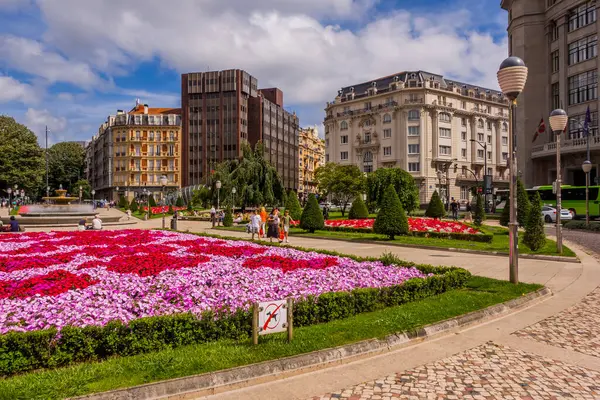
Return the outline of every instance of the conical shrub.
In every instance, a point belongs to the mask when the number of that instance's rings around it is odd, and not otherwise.
[[[476,199],[476,205],[474,217],[474,222],[476,226],[481,226],[482,224],[485,219],[485,210],[483,197],[481,194],[477,194]]]
[[[300,221],[300,228],[308,231],[313,234],[316,230],[324,228],[324,219],[317,200],[314,194],[310,194],[307,202],[301,216]]]
[[[360,195],[358,195],[354,200],[348,214],[348,218],[352,220],[355,219],[364,219],[368,218],[369,214],[368,210],[365,204]]]
[[[446,215],[446,211],[439,195],[437,191],[434,191],[427,208],[425,215],[431,218],[441,218]]]
[[[536,251],[542,248],[546,242],[546,238],[544,230],[544,222],[542,214],[542,208],[540,195],[536,192],[532,202],[528,217],[523,240],[524,244],[529,247],[532,251]]]
[[[385,192],[381,203],[381,207],[374,224],[374,232],[388,236],[388,238],[392,240],[399,235],[405,235],[409,234],[408,219],[393,185],[389,185]]]
[[[290,191],[287,197],[285,205],[285,210],[289,211],[291,218],[296,221],[300,220],[302,215],[302,209],[299,202],[296,192]]]
[[[528,195],[525,189],[524,185],[520,179],[517,182],[517,220],[520,227],[524,227],[526,226],[531,206]]]

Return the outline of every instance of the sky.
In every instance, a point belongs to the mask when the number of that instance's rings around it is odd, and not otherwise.
[[[318,126],[322,135],[325,102],[334,100],[339,88],[407,70],[422,70],[497,90],[496,70],[507,54],[506,12],[500,9],[499,0],[134,0],[0,0],[0,115],[9,115],[27,126],[43,140],[45,127],[50,128],[50,143],[69,140],[90,140],[107,117],[118,109],[132,109],[137,98],[153,107],[180,107],[180,73],[222,69],[244,69],[258,79],[259,87],[279,87],[284,93],[285,108],[298,114],[302,126]]]

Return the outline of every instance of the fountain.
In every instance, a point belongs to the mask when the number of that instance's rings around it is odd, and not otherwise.
[[[47,201],[51,201],[58,205],[70,205],[71,202],[78,199],[75,197],[66,197],[67,190],[62,189],[62,183],[59,187],[59,189],[55,190],[55,192],[57,196],[53,197],[42,197],[43,200]]]

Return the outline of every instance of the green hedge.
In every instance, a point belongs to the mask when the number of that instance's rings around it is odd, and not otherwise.
[[[222,312],[218,314],[208,311],[198,318],[189,313],[138,319],[125,324],[115,320],[104,326],[78,327],[65,327],[59,332],[55,329],[27,332],[11,332],[0,336],[0,376],[7,376],[43,368],[55,368],[79,362],[102,360],[114,356],[128,356],[181,346],[224,339],[244,340],[251,336],[251,312],[247,310],[238,310],[232,313]],[[425,278],[414,278],[400,285],[382,288],[356,289],[350,292],[325,293],[317,297],[310,296],[294,303],[294,325],[302,326],[326,322],[422,299],[464,286],[472,274],[461,268],[422,265],[406,262],[405,266],[414,266],[426,274],[434,274]],[[332,252],[321,252],[325,254],[337,254]],[[363,258],[359,260],[375,260]]]
[[[587,227],[586,221],[575,220],[571,220],[563,223],[564,228],[574,230],[587,230],[596,232],[600,232],[600,223],[598,222],[590,222],[589,228],[588,225]]]

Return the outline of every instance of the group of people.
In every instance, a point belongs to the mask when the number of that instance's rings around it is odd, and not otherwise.
[[[458,220],[458,215],[460,207],[460,204],[456,201],[454,197],[451,198],[450,209],[452,214],[452,218],[456,221]],[[465,206],[466,212],[465,217],[465,221],[471,222],[473,221],[472,212],[472,206],[471,204],[468,200]]]
[[[281,243],[284,242],[289,243],[289,232],[291,224],[295,222],[291,217],[289,211],[286,209],[282,217],[279,208],[274,208],[270,214],[268,214],[265,208],[261,206],[260,210],[256,209],[251,215],[249,224],[247,226],[247,232],[252,234],[252,240],[255,240],[255,235],[257,235],[259,240],[266,237],[272,242],[273,239],[277,240]]]
[[[20,232],[21,230],[19,223],[15,216],[11,216],[7,228],[4,228],[2,220],[0,218],[0,232]]]
[[[92,220],[90,225],[87,225],[86,220],[87,219],[81,219],[78,224],[78,229],[79,231],[92,230],[102,230],[102,220],[101,220],[99,215],[97,213]]]

